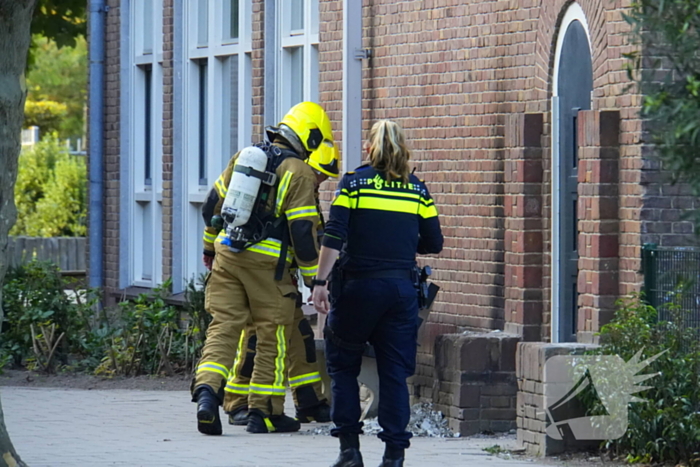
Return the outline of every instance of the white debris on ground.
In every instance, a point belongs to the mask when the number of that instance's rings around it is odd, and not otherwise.
[[[411,417],[407,428],[415,437],[435,437],[439,438],[458,437],[460,433],[454,434],[448,426],[447,420],[442,413],[432,410],[432,404],[428,403],[419,403],[411,406]],[[373,435],[382,431],[377,418],[373,418],[364,420],[364,426],[363,430],[365,435]],[[303,433],[310,435],[329,435],[333,424],[316,427]]]

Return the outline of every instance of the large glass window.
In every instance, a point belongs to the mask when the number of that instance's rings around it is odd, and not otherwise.
[[[144,90],[144,98],[143,102],[144,114],[144,142],[143,146],[144,154],[144,185],[152,186],[152,140],[153,114],[152,110],[153,106],[153,98],[152,89],[153,85],[152,76],[152,65],[143,66]]]
[[[207,59],[202,59],[198,61],[198,100],[197,104],[198,110],[198,164],[199,184],[207,186],[207,137],[208,97],[208,68]]]
[[[277,79],[279,94],[277,113],[278,119],[282,117],[291,106],[303,101],[318,101],[318,84],[319,80],[318,53],[319,38],[318,29],[319,17],[318,0],[278,0],[280,49],[278,73]]]
[[[223,86],[222,89],[223,118],[224,126],[222,133],[223,140],[222,163],[225,166],[229,161],[232,154],[234,154],[239,147],[238,141],[239,129],[239,115],[238,111],[239,103],[239,88],[238,55],[233,55],[224,58],[222,70],[223,74],[222,81]]]
[[[251,0],[185,0],[183,19],[185,58],[183,78],[183,140],[185,205],[182,210],[184,221],[182,241],[183,255],[174,261],[182,261],[183,280],[195,278],[204,271],[201,259],[203,222],[201,216],[201,207],[209,190],[226,166],[232,156],[242,147],[251,144],[252,118],[252,17]]]
[[[239,0],[224,0],[224,11],[223,18],[224,22],[223,31],[223,35],[224,39],[235,40],[239,39],[239,29],[240,15]]]
[[[196,9],[197,27],[196,31],[197,37],[197,41],[196,45],[200,47],[206,47],[208,44],[209,26],[208,28],[209,16],[209,0],[197,0],[197,11]]]
[[[120,244],[122,263],[121,285],[153,287],[162,282],[162,119],[163,110],[162,61],[162,0],[130,1],[128,12],[128,23],[131,30],[128,53],[131,61],[129,71],[123,78],[125,85],[125,99],[123,140],[124,176],[122,186],[128,202],[122,204],[121,221],[127,228]]]

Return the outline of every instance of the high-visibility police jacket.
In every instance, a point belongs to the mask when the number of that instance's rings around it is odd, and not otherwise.
[[[345,246],[344,271],[364,271],[394,269],[409,269],[415,266],[416,254],[438,253],[442,250],[443,238],[438,218],[438,212],[425,184],[411,173],[407,184],[399,180],[387,181],[382,173],[369,166],[362,166],[354,172],[349,172],[340,180],[331,209],[322,244],[339,251]]]
[[[288,266],[295,259],[307,286],[316,274],[319,248],[316,230],[319,223],[319,217],[315,195],[315,186],[316,178],[312,168],[298,157],[286,157],[275,171],[279,181],[276,189],[272,190],[268,203],[268,208],[274,208],[275,217],[286,216],[292,246],[285,253]],[[229,186],[237,153],[230,161],[227,167],[212,187],[202,208],[205,225],[203,241],[204,254],[210,256],[223,252],[237,264],[244,267],[259,268],[276,268],[281,251],[281,239],[269,238],[249,246],[240,252],[232,254],[227,246],[220,243],[227,237],[224,230],[220,232],[210,224],[213,215],[219,215]]]

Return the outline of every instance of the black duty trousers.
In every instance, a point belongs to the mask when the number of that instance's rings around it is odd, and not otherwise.
[[[333,436],[362,433],[361,411],[357,378],[360,372],[365,343],[372,343],[376,356],[380,384],[379,409],[379,423],[383,430],[378,437],[393,448],[404,449],[409,447],[412,434],[406,430],[410,416],[409,394],[406,380],[415,372],[418,320],[418,305],[416,289],[410,279],[359,279],[345,281],[338,296],[334,297],[326,325],[325,346],[328,373],[332,381],[332,419],[336,427],[330,432]]]

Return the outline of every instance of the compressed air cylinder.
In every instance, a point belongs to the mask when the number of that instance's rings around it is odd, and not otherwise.
[[[251,216],[260,187],[261,183],[260,178],[240,172],[239,170],[245,171],[248,167],[260,172],[264,172],[267,164],[267,157],[264,151],[257,147],[247,147],[241,151],[235,163],[231,178],[221,211],[221,215],[228,225],[228,228],[240,226],[246,224]]]

